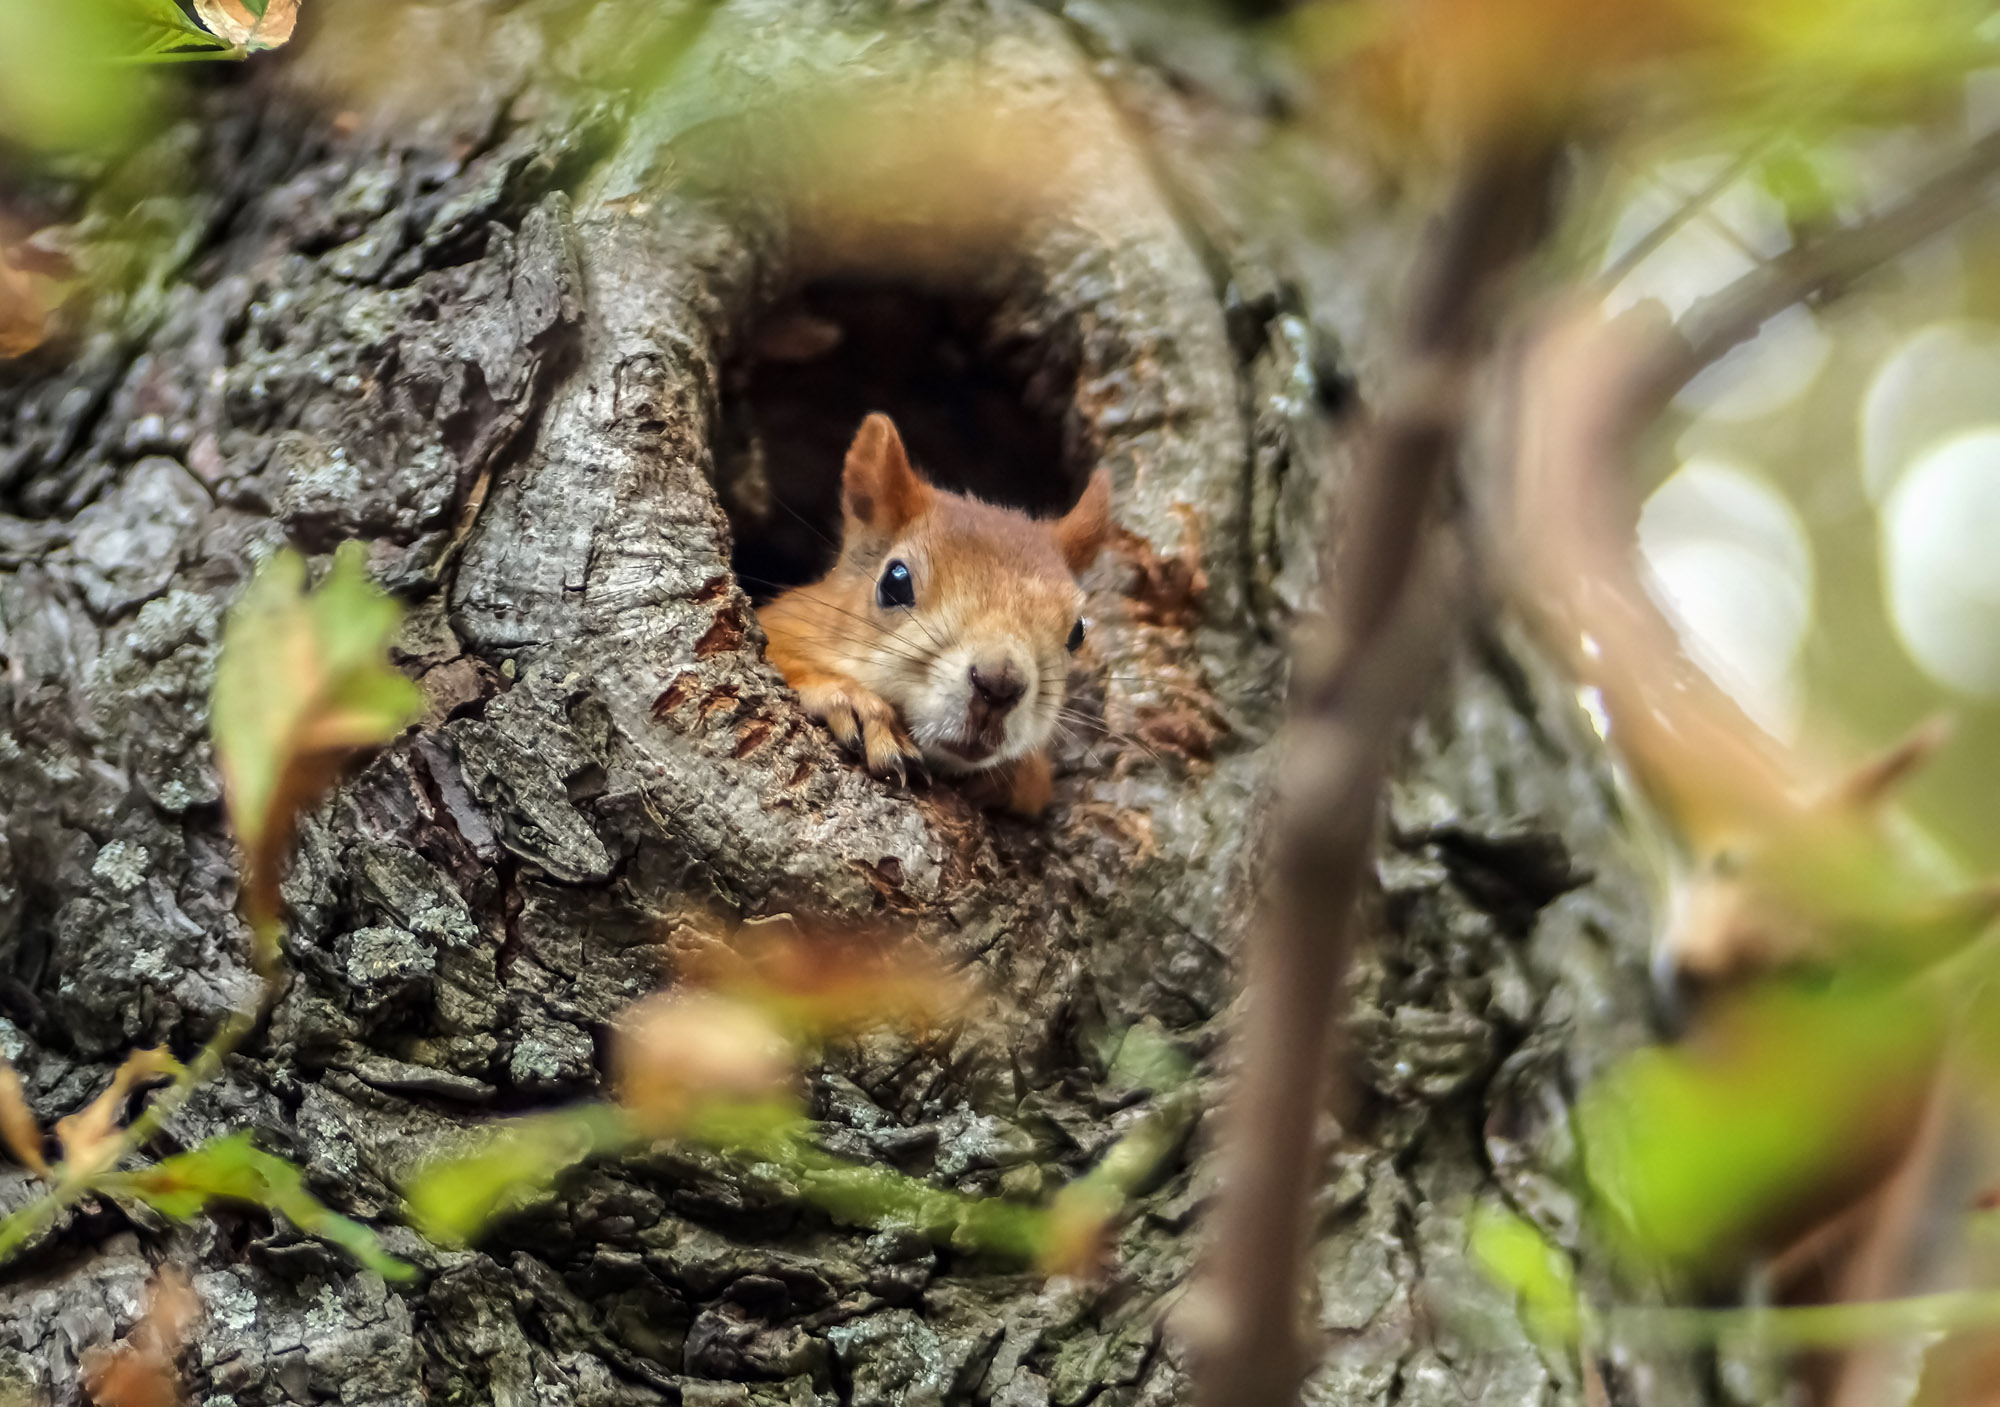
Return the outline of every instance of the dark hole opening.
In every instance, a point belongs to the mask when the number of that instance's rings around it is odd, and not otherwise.
[[[1081,482],[1065,459],[1062,430],[1069,386],[1038,339],[1010,329],[996,300],[926,291],[903,285],[830,282],[811,285],[764,317],[727,373],[727,408],[717,463],[718,485],[734,531],[733,565],[745,590],[760,603],[787,587],[816,579],[833,563],[840,535],[840,478],[846,448],[867,412],[881,410],[894,419],[916,466],[936,485],[1043,515],[1061,513],[1073,502]]]

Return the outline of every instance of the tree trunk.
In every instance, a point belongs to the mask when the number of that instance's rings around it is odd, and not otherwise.
[[[222,613],[268,550],[365,538],[376,575],[411,607],[399,657],[431,700],[424,723],[368,762],[304,825],[288,886],[290,983],[265,1032],[174,1123],[177,1144],[248,1126],[425,1273],[399,1289],[250,1211],[169,1229],[89,1207],[0,1280],[0,1371],[39,1401],[78,1401],[77,1355],[129,1329],[151,1264],[187,1258],[207,1314],[189,1357],[196,1402],[1161,1403],[1186,1400],[1186,1364],[1163,1320],[1196,1255],[1214,1120],[1205,1118],[1124,1228],[1106,1284],[1049,1283],[904,1233],[841,1226],[778,1178],[673,1149],[592,1166],[469,1251],[438,1250],[397,1224],[402,1179],[481,1120],[594,1092],[606,1024],[664,979],[660,941],[680,926],[789,913],[892,922],[978,972],[995,1002],[949,1049],[884,1034],[835,1048],[811,1085],[827,1145],[973,1194],[1041,1198],[1091,1164],[1138,1108],[1117,1042],[1147,1024],[1196,1058],[1206,1109],[1223,1094],[1234,967],[1257,903],[1259,821],[1282,710],[1285,638],[1316,583],[1321,502],[1339,478],[1407,233],[1345,197],[1332,160],[1277,193],[1257,179],[1274,83],[1242,52],[1160,31],[1135,48],[1096,7],[946,1],[897,11],[811,0],[672,5],[323,4],[289,52],[207,81],[132,165],[182,184],[92,231],[130,249],[124,289],[0,387],[0,1012],[0,1045],[46,1117],[80,1107],[133,1046],[195,1043],[254,991],[205,717]],[[1647,901],[1597,739],[1576,702],[1520,635],[1497,618],[1468,628],[1391,788],[1351,1029],[1363,1105],[1327,1169],[1310,1316],[1326,1338],[1315,1403],[1584,1401],[1583,1369],[1535,1350],[1463,1248],[1468,1208],[1509,1203],[1583,1253],[1566,1106],[1582,1079],[1646,1032]],[[1064,742],[1053,817],[1035,827],[980,814],[947,783],[898,790],[844,758],[766,666],[750,598],[817,550],[786,506],[827,528],[842,436],[871,408],[896,412],[921,463],[1000,498],[1051,508],[1109,465],[1122,534],[1090,577],[1092,642],[1072,676],[1072,701],[1107,725]],[[920,42],[1071,133],[1085,163],[1061,210],[1029,210],[971,257],[916,251],[856,173],[823,176],[810,109],[785,106],[801,75],[887,85]],[[1619,1400],[1689,1400],[1672,1382],[1604,1368]],[[831,323],[837,347],[786,345]],[[32,1191],[8,1169],[0,1205]]]

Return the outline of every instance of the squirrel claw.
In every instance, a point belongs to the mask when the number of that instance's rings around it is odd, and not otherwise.
[[[921,755],[893,717],[886,722],[864,721],[863,727],[865,739],[864,759],[869,770],[876,775],[886,778],[892,775],[901,784],[907,786],[909,769],[913,764],[921,769]]]
[[[889,702],[852,681],[833,679],[816,682],[799,690],[808,713],[822,721],[841,745],[861,757],[870,773],[907,782],[907,768],[914,763],[921,769],[921,754],[904,729]]]

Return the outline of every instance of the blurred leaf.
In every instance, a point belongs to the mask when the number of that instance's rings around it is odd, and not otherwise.
[[[1770,817],[1755,836],[1714,857],[1708,869],[1680,887],[1667,945],[1683,973],[1706,979],[1741,975],[1806,960],[1858,963],[1909,972],[1931,965],[1963,948],[2000,916],[2000,886],[1965,886],[1955,866],[1941,870],[1932,847],[1924,845],[1890,806],[1893,795],[1939,748],[1946,732],[1932,724],[1842,778],[1814,805]]]
[[[94,1407],[173,1407],[184,1400],[174,1363],[201,1313],[201,1302],[184,1272],[172,1266],[162,1268],[154,1280],[146,1312],[126,1339],[118,1345],[86,1350],[80,1361],[84,1386]]]
[[[49,1170],[43,1151],[43,1138],[39,1122],[28,1104],[17,1071],[4,1057],[0,1057],[0,1140],[17,1161],[35,1173],[46,1175]]]
[[[209,29],[232,45],[254,52],[279,47],[290,39],[296,24],[298,0],[194,0],[196,12]]]
[[[165,1047],[134,1051],[118,1066],[108,1087],[83,1109],[58,1121],[54,1131],[63,1151],[65,1177],[88,1178],[105,1167],[116,1153],[118,1122],[127,1098],[140,1083],[174,1075],[182,1068]]]
[[[186,1221],[217,1200],[250,1203],[283,1215],[303,1232],[347,1249],[358,1261],[388,1280],[409,1279],[414,1269],[386,1253],[372,1230],[328,1208],[305,1189],[301,1170],[286,1160],[256,1148],[248,1130],[225,1136],[144,1169],[102,1178],[98,1185],[107,1192],[135,1197],[176,1221]]]
[[[738,1160],[750,1160],[790,1181],[802,1198],[841,1223],[878,1229],[906,1227],[956,1251],[989,1255],[1024,1264],[1032,1263],[1046,1239],[1048,1214],[1044,1209],[992,1198],[969,1197],[887,1169],[853,1163],[825,1151],[812,1140],[811,1125],[792,1106],[768,1101],[759,1105],[719,1103],[697,1110],[689,1121],[687,1136]]]
[[[1708,46],[1716,38],[1710,18],[1693,0],[1366,0],[1361,8],[1375,11],[1372,21],[1340,13],[1357,7],[1342,0],[1323,0],[1316,9],[1333,12],[1333,23],[1310,13],[1298,30],[1309,58],[1321,66],[1338,66],[1387,122],[1452,147],[1556,123],[1640,65]]]
[[[1192,1074],[1192,1063],[1150,1018],[1134,1025],[1126,1030],[1109,1065],[1107,1077],[1112,1083],[1132,1089],[1142,1089],[1164,1094],[1179,1089]]]
[[[136,135],[149,96],[147,85],[113,67],[111,60],[129,51],[133,41],[120,7],[91,0],[49,5],[35,0],[0,0],[0,139],[45,151],[112,146]]]
[[[962,1251],[978,1251],[1026,1263],[1033,1260],[1045,1234],[1046,1211],[991,1199],[968,1198],[887,1169],[851,1163],[819,1148],[795,1105],[780,1101],[712,1100],[684,1111],[682,1137],[787,1179],[801,1197],[840,1223],[874,1228],[907,1227]],[[423,1168],[405,1190],[412,1220],[426,1236],[445,1245],[462,1245],[475,1238],[494,1218],[526,1205],[545,1192],[564,1170],[591,1156],[634,1146],[644,1136],[616,1105],[592,1104],[499,1125],[470,1152],[437,1160]]]
[[[1189,1111],[1172,1105],[1140,1121],[1118,1140],[1090,1171],[1058,1191],[1052,1201],[1036,1252],[1035,1265],[1043,1274],[1089,1276],[1098,1273],[1109,1254],[1113,1227],[1125,1213],[1131,1198],[1152,1180],[1177,1144]]]
[[[1809,117],[1824,122],[1903,118],[1948,94],[1949,85],[1995,58],[1994,41],[1981,29],[1992,12],[1984,0],[1719,0],[1363,0],[1320,0],[1294,27],[1303,51],[1316,66],[1339,71],[1341,86],[1358,91],[1389,126],[1450,146],[1525,135],[1576,119],[1591,108],[1637,110],[1647,94],[1663,96],[1700,126],[1723,120],[1780,122]]]
[[[795,1051],[765,1011],[746,1002],[704,993],[668,992],[642,1001],[622,1015],[616,1026],[612,1051],[612,1077],[620,1102],[638,1125],[655,1136],[677,1132],[691,1110],[715,1099],[752,1100],[779,1093],[795,1075]]]
[[[404,1190],[411,1220],[426,1237],[440,1245],[459,1246],[470,1242],[495,1218],[522,1207],[544,1193],[563,1171],[591,1156],[630,1146],[641,1137],[630,1119],[616,1105],[588,1104],[562,1111],[504,1122],[487,1131],[472,1150],[427,1162]]]
[[[1757,167],[1758,178],[1765,191],[1782,206],[1790,223],[1795,227],[1825,220],[1837,213],[1839,199],[1829,185],[1815,151],[1794,142],[1784,144],[1766,155]]]
[[[1054,1198],[1035,1264],[1044,1274],[1095,1275],[1109,1254],[1112,1229],[1133,1198],[1151,1185],[1180,1142],[1197,1109],[1191,1062],[1156,1028],[1145,1022],[1129,1028],[1109,1071],[1112,1082],[1154,1091],[1155,1109],[1132,1125],[1088,1172],[1060,1190]]]
[[[47,337],[50,322],[66,291],[63,283],[42,274],[17,266],[10,249],[0,243],[0,360],[18,358],[40,346]]]
[[[259,939],[260,963],[267,966],[275,948],[280,871],[300,813],[332,782],[348,752],[388,741],[422,712],[419,686],[389,666],[386,652],[401,614],[401,607],[367,580],[360,543],[343,543],[323,584],[310,595],[303,593],[305,563],[294,551],[280,551],[265,563],[228,619],[211,704],[211,725],[230,815],[244,858],[244,908]]]
[[[2000,1333],[1989,1330],[1952,1336],[1930,1346],[1924,1356],[1913,1407],[1991,1407],[2000,1378]]]
[[[1084,1278],[1098,1275],[1110,1255],[1112,1229],[1125,1208],[1125,1197],[1114,1188],[1085,1178],[1061,1189],[1053,1199],[1036,1254],[1036,1267],[1039,1273]]]
[[[1103,1231],[1171,1152],[1193,1108],[1182,1101],[1141,1122],[1091,1172],[1057,1197],[1056,1209],[959,1194],[883,1167],[853,1163],[821,1148],[796,1105],[786,1100],[713,1098],[689,1103],[677,1111],[677,1136],[788,1183],[798,1197],[845,1226],[911,1229],[944,1246],[1045,1269],[1078,1273],[1096,1263]],[[473,1241],[494,1219],[528,1205],[547,1191],[564,1171],[589,1157],[629,1150],[648,1137],[617,1105],[590,1104],[495,1125],[468,1151],[433,1160],[404,1189],[411,1220],[429,1239],[455,1247]]]
[[[150,57],[182,50],[226,49],[227,43],[191,20],[173,0],[115,0],[132,30],[132,57]]]
[[[687,53],[659,107],[656,130],[674,147],[677,177],[697,189],[779,202],[812,227],[815,264],[920,280],[964,278],[1007,256],[1034,220],[1073,206],[1084,183],[1110,180],[1118,164],[1097,159],[1117,136],[1116,117],[1094,86],[1064,83],[1060,97],[1021,87],[990,66],[943,58],[938,46],[890,30],[804,24],[785,34],[722,5]]]
[[[1729,0],[1702,0],[1723,24],[1741,61],[1757,64],[1792,82],[1820,85],[1820,93],[1894,99],[1913,89],[1933,89],[1992,61],[1996,53],[1992,37],[1985,32],[1993,12],[1986,0],[1761,0],[1753,5],[1732,4]]]
[[[935,952],[881,931],[837,927],[822,923],[803,928],[788,915],[742,924],[728,941],[685,929],[678,935],[673,954],[674,968],[690,981],[759,1009],[800,1040],[820,1040],[890,1023],[926,1031],[967,1011],[972,991],[966,978],[946,971]]]
[[[1573,1343],[1582,1325],[1581,1305],[1570,1259],[1529,1222],[1515,1214],[1482,1204],[1474,1206],[1468,1222],[1468,1244],[1473,1258],[1489,1277],[1512,1292],[1518,1300],[1523,1323],[1533,1337],[1544,1343]]]
[[[1623,1249],[1648,1265],[1697,1271],[1783,1243],[1842,1207],[1895,1162],[1917,1121],[1943,1033],[1939,1006],[1914,987],[1850,983],[1815,991],[1771,985],[1724,1006],[1688,1046],[1638,1052],[1585,1092],[1579,1103],[1578,1121],[1589,1181]]]

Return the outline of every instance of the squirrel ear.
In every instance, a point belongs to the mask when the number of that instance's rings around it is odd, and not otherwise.
[[[850,523],[858,524],[871,535],[887,537],[899,531],[928,508],[933,490],[913,470],[898,432],[888,416],[879,412],[868,414],[847,453],[843,479],[843,511]]]
[[[1111,483],[1109,472],[1101,467],[1093,475],[1076,504],[1067,514],[1052,525],[1052,531],[1062,556],[1072,572],[1081,572],[1095,560],[1111,528],[1110,509]]]

